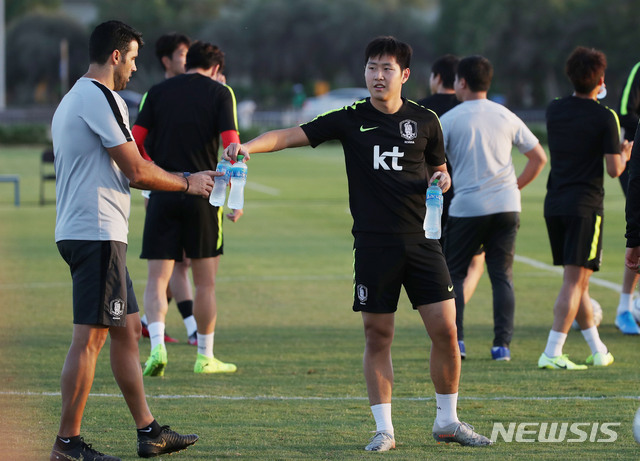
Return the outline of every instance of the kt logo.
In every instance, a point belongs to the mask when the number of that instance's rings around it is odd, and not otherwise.
[[[399,149],[396,145],[391,152],[384,152],[380,153],[380,146],[376,145],[373,152],[373,168],[376,170],[382,169],[386,170],[390,170],[389,166],[386,162],[389,157],[391,158],[391,169],[398,171],[402,171],[402,166],[398,165],[398,158],[404,157],[404,152],[399,152]]]

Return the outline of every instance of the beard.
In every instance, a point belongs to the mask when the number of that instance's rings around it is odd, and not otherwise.
[[[128,78],[123,74],[117,73],[114,76],[114,91],[120,91],[125,89],[128,82]]]

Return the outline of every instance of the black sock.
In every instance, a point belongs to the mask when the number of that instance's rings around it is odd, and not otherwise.
[[[185,319],[193,315],[193,300],[186,300],[181,302],[177,303],[178,310],[179,310],[181,314],[183,319]]]
[[[81,439],[80,435],[70,437],[65,437],[57,436],[55,444],[57,448],[64,450],[68,450],[76,447],[80,443]]]
[[[146,436],[146,437],[155,438],[161,433],[162,429],[162,427],[158,424],[156,420],[154,419],[152,423],[149,425],[140,429],[137,429],[138,434]]]

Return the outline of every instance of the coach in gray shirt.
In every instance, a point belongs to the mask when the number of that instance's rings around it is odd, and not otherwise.
[[[52,131],[55,158],[57,206],[55,237],[60,254],[69,265],[73,283],[73,337],[61,376],[62,411],[58,435],[50,456],[51,460],[80,459],[111,461],[120,459],[102,454],[84,442],[80,434],[83,413],[93,381],[97,358],[109,333],[111,364],[114,377],[121,390],[138,430],[138,456],[149,457],[181,450],[197,441],[198,435],[180,435],[156,422],[147,405],[139,359],[138,342],[141,331],[138,308],[126,265],[126,253],[130,199],[130,186],[152,190],[182,191],[194,195],[208,196],[212,189],[214,172],[208,171],[187,175],[169,173],[142,158],[131,135],[126,104],[115,91],[124,89],[136,67],[135,60],[143,43],[140,33],[119,21],[109,21],[96,27],[90,38],[90,65],[86,74],[80,78],[61,102],[53,118]]]

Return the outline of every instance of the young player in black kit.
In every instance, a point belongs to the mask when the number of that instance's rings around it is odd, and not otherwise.
[[[572,362],[562,351],[571,325],[575,318],[592,353],[585,360],[587,365],[609,366],[615,359],[600,339],[597,327],[593,321],[593,310],[589,294],[589,277],[599,269],[602,252],[603,201],[604,197],[603,180],[604,176],[603,159],[610,177],[617,177],[624,171],[632,144],[625,140],[621,149],[618,120],[615,112],[597,102],[597,95],[604,84],[606,57],[602,52],[578,46],[567,60],[566,72],[575,90],[573,95],[551,101],[546,114],[551,165],[544,207],[544,214],[552,250],[554,264],[564,266],[563,283],[554,306],[554,320],[545,349],[538,361],[538,368],[569,370],[584,370],[588,366]]]
[[[458,420],[456,408],[460,369],[460,353],[457,342],[453,285],[439,243],[425,238],[423,227],[425,212],[425,193],[428,183],[437,178],[445,191],[452,183],[446,171],[441,129],[436,114],[401,97],[401,90],[410,73],[411,47],[391,37],[378,37],[368,44],[365,54],[365,80],[371,96],[339,110],[330,112],[298,127],[268,132],[244,144],[231,144],[225,151],[225,157],[234,160],[242,153],[247,161],[251,153],[277,151],[289,147],[316,146],[327,140],[338,139],[343,145],[348,181],[350,209],[353,217],[354,253],[354,311],[361,311],[365,330],[364,372],[372,412],[376,421],[376,433],[365,449],[369,451],[386,451],[396,446],[391,416],[391,400],[393,377],[390,349],[394,332],[394,317],[401,288],[404,287],[414,307],[420,314],[432,341],[430,366],[437,399],[437,414],[432,433],[437,441],[473,446],[491,445],[490,439],[474,432],[472,427]]]

